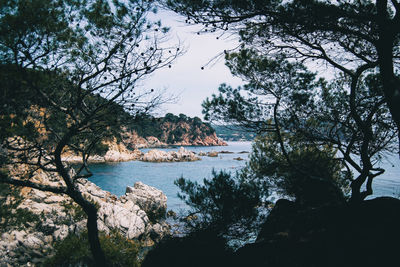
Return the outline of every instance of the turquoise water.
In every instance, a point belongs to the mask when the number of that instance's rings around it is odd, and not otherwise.
[[[238,154],[242,151],[251,151],[251,142],[228,142],[228,146],[214,147],[187,147],[187,149],[197,153],[201,151],[222,151],[222,150],[234,152],[233,154],[219,154],[218,158],[206,157],[201,157],[203,160],[192,162],[158,163],[154,163],[135,161],[115,163],[98,164],[94,164],[90,166],[94,174],[89,180],[93,182],[103,189],[109,191],[119,197],[125,193],[126,186],[132,186],[135,182],[139,181],[162,190],[167,196],[168,209],[177,210],[185,208],[185,204],[177,197],[178,189],[174,184],[174,180],[182,177],[201,182],[204,178],[211,178],[212,170],[223,170],[234,173],[245,165],[245,161],[239,161],[232,159],[239,157],[247,159],[248,154]],[[382,163],[382,167],[386,169],[385,173],[375,179],[373,184],[374,196],[391,196],[400,197],[400,161],[397,155],[392,155]],[[170,148],[162,150],[176,150],[179,148]],[[147,151],[147,148],[142,151]]]
[[[230,151],[234,154],[219,154],[217,158],[209,157],[201,157],[200,161],[189,162],[157,163],[135,161],[100,164],[94,164],[89,166],[94,174],[89,180],[95,183],[101,188],[119,196],[125,193],[126,186],[132,186],[135,182],[140,181],[148,185],[153,186],[161,190],[166,194],[168,209],[178,210],[185,207],[185,204],[177,197],[178,187],[173,184],[175,180],[182,177],[201,182],[205,178],[211,178],[212,170],[225,170],[229,172],[234,173],[245,165],[245,160],[241,161],[233,160],[235,158],[240,157],[244,159],[248,159],[248,154],[239,154],[240,151],[251,151],[251,142],[231,142],[226,146],[204,147],[186,147],[186,149],[193,151],[197,153],[201,151],[205,152],[212,151]],[[178,148],[163,149],[164,150],[177,150]],[[146,151],[150,149],[144,149],[141,151]]]

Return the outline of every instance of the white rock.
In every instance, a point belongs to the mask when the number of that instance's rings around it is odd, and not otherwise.
[[[26,238],[24,237],[28,234],[26,232],[22,230],[23,231],[12,231],[11,234],[12,239],[16,240],[17,241],[21,242]]]
[[[126,188],[128,193],[126,195],[127,199],[138,205],[142,209],[149,215],[154,216],[157,218],[164,218],[166,212],[167,206],[167,198],[165,194],[161,191],[153,187],[146,185],[141,182],[136,182],[133,187]]]
[[[32,248],[39,248],[44,245],[44,240],[43,242],[44,237],[42,233],[38,232],[40,233],[37,233],[29,234],[22,242],[25,247]]]
[[[169,152],[158,150],[151,150],[143,154],[140,159],[141,161],[152,162],[168,162],[189,161],[194,161],[201,160],[192,152],[187,150],[182,147],[177,151],[169,151]]]
[[[65,201],[65,197],[57,195],[52,195],[48,197],[47,196],[44,200],[44,203],[49,204],[60,203],[64,201]]]
[[[61,225],[55,232],[54,230],[53,237],[55,240],[59,240],[63,239],[68,235],[69,231],[68,226],[64,225]]]

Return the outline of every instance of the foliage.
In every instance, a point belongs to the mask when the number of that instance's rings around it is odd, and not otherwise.
[[[203,111],[208,119],[220,121],[224,120],[229,123],[252,129],[259,133],[274,132],[278,135],[275,141],[280,143],[281,150],[293,150],[294,141],[289,143],[280,141],[280,135],[289,134],[294,136],[299,145],[317,147],[322,144],[333,148],[340,152],[334,155],[349,171],[351,166],[358,174],[355,179],[351,178],[352,195],[353,199],[363,199],[368,195],[372,194],[372,180],[385,171],[376,166],[386,153],[395,151],[396,127],[384,102],[383,89],[376,72],[367,72],[361,76],[354,89],[357,93],[352,93],[352,78],[343,74],[330,82],[323,79],[317,79],[316,74],[309,71],[304,65],[279,58],[274,59],[260,55],[254,50],[243,50],[239,53],[231,53],[226,55],[227,64],[233,73],[248,82],[242,87],[233,88],[224,84],[219,87],[220,95],[214,95],[203,103]],[[367,181],[365,190],[361,192],[361,186]]]
[[[95,266],[90,250],[88,241],[87,232],[84,232],[78,235],[71,233],[64,239],[56,242],[54,246],[55,250],[55,255],[47,260],[43,266],[68,266],[82,264],[90,266]],[[117,231],[113,231],[109,234],[102,233],[99,235],[101,244],[106,256],[109,266],[140,266],[140,262],[138,258],[138,255],[140,247],[135,241],[129,240],[124,237]]]
[[[183,218],[187,230],[192,234],[203,231],[210,232],[225,239],[226,247],[239,247],[253,239],[257,234],[266,214],[269,198],[274,191],[282,196],[295,199],[300,206],[313,207],[322,205],[343,203],[349,191],[349,173],[344,169],[341,161],[335,159],[336,150],[326,146],[312,146],[303,144],[287,136],[284,140],[290,143],[291,150],[287,152],[291,160],[290,165],[283,154],[273,133],[257,138],[254,144],[250,159],[245,168],[234,176],[226,172],[214,173],[211,180],[204,179],[202,184],[181,178],[175,181],[181,191],[178,195],[190,208]]]
[[[281,195],[293,198],[300,204],[306,206],[315,206],[335,203],[344,201],[349,192],[349,183],[351,174],[344,167],[341,161],[335,158],[336,150],[328,146],[317,146],[301,144],[292,137],[285,135],[285,141],[289,142],[291,150],[287,152],[290,162],[284,156],[275,135],[272,133],[255,140],[249,162],[244,170],[244,174],[250,177],[268,185],[271,191],[275,191]]]
[[[383,90],[384,100],[389,109],[398,131],[400,124],[400,93],[399,63],[400,43],[400,3],[396,0],[391,1],[349,0],[344,1],[294,0],[243,1],[239,0],[197,1],[167,0],[165,5],[188,18],[185,22],[202,24],[204,28],[198,33],[212,32],[220,30],[238,35],[241,40],[237,50],[248,49],[253,49],[263,56],[275,57],[284,54],[284,58],[313,65],[321,70],[326,66],[350,77],[352,81],[352,91],[356,94],[355,87],[362,75],[379,67],[378,73]]]
[[[188,23],[200,23],[205,27],[198,33],[219,30],[239,35],[240,44],[235,50],[225,51],[227,64],[233,74],[245,80],[248,84],[241,88],[234,89],[224,84],[219,89],[223,96],[216,96],[204,103],[204,108],[207,118],[224,120],[230,124],[239,124],[262,131],[275,131],[283,116],[292,119],[289,125],[284,123],[282,131],[301,131],[304,137],[320,142],[334,144],[343,155],[344,162],[360,174],[352,181],[352,200],[359,201],[372,194],[372,180],[385,171],[375,165],[385,151],[394,152],[395,135],[399,136],[400,120],[400,103],[399,52],[400,33],[399,29],[400,3],[396,1],[316,1],[191,1],[169,0],[165,3],[172,9],[186,16]],[[319,70],[318,75],[322,74],[322,68],[339,73],[332,84],[316,80],[316,74],[308,71],[303,64]],[[357,160],[352,159],[352,154],[359,156]],[[339,90],[334,84],[342,86]],[[366,190],[360,190],[364,184]],[[334,110],[335,106],[341,110]]]
[[[181,178],[174,182],[179,187],[181,191],[178,195],[190,208],[184,220],[189,232],[204,231],[211,232],[220,237],[225,239],[230,246],[237,246],[253,237],[258,224],[261,221],[260,206],[264,204],[264,200],[265,193],[262,188],[252,180],[247,180],[238,174],[234,176],[228,173],[222,171],[218,173],[213,172],[213,178],[209,180],[204,179],[202,184]]]
[[[0,2],[0,59],[2,87],[0,125],[7,130],[1,132],[1,147],[6,150],[9,162],[20,173],[14,173],[13,177],[1,176],[1,182],[30,187],[59,194],[66,194],[82,207],[88,218],[88,234],[94,259],[99,267],[105,265],[104,256],[100,246],[97,234],[97,207],[90,201],[84,198],[76,185],[77,178],[86,178],[92,175],[86,163],[91,153],[96,152],[104,153],[105,147],[100,143],[119,132],[123,116],[147,113],[166,101],[161,92],[139,86],[148,75],[159,69],[170,65],[181,52],[180,48],[166,43],[168,29],[162,26],[160,21],[150,21],[147,14],[156,12],[153,1],[135,0],[130,1],[86,0],[10,0]],[[62,162],[61,156],[64,151],[73,151],[81,156],[82,163],[74,174],[70,166]],[[61,181],[60,186],[54,186],[30,180],[41,171],[52,177]]]
[[[150,115],[137,115],[134,119],[126,120],[126,125],[128,129],[137,131],[138,135],[144,137],[153,136],[168,144],[173,144],[181,141],[185,138],[191,140],[195,140],[197,137],[204,138],[215,133],[215,131],[210,124],[202,122],[200,118],[196,117],[192,118],[183,114],[175,115],[171,113],[167,113],[164,117],[156,118]]]

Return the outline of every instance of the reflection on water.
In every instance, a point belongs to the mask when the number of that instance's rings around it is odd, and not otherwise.
[[[235,153],[229,154],[219,154],[218,158],[206,157],[202,157],[202,161],[186,162],[162,163],[155,163],[135,161],[115,163],[99,164],[95,164],[91,165],[91,169],[95,175],[89,179],[102,188],[118,196],[123,195],[127,186],[132,186],[135,182],[139,181],[162,190],[167,196],[168,200],[168,209],[178,210],[185,207],[184,203],[177,197],[178,189],[174,184],[174,180],[183,176],[185,178],[200,182],[205,178],[211,178],[211,173],[213,169],[217,170],[225,170],[234,173],[245,165],[245,161],[238,161],[233,159],[239,157],[247,159],[248,154],[239,154],[241,151],[251,151],[251,142],[229,142],[227,147],[187,147],[187,149],[197,153],[201,151],[205,152],[212,151],[230,151]],[[374,196],[389,196],[400,197],[400,161],[397,155],[393,155],[380,166],[387,170],[382,176],[377,177],[374,181]],[[164,150],[176,150],[179,148],[169,148]]]

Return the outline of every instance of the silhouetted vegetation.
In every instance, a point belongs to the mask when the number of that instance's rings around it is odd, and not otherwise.
[[[70,265],[96,266],[96,262],[91,254],[90,249],[87,232],[84,232],[79,234],[70,234],[62,240],[55,243],[54,247],[55,251],[55,255],[48,259],[44,264],[44,266],[72,266]],[[110,234],[100,233],[99,237],[102,248],[108,260],[108,266],[123,267],[136,267],[140,266],[139,250],[140,246],[138,242],[131,240],[129,240],[124,237],[117,231],[112,231]]]
[[[192,236],[207,230],[222,238],[245,232],[253,232],[257,240],[240,248],[225,262],[225,266],[364,266],[387,265],[396,260],[395,244],[400,235],[398,228],[400,205],[398,200],[389,198],[365,199],[373,193],[373,179],[385,172],[377,165],[387,153],[397,152],[400,123],[399,54],[400,3],[395,1],[195,1],[167,0],[166,5],[186,17],[186,22],[203,24],[199,34],[218,31],[238,34],[240,43],[236,50],[224,51],[226,63],[233,74],[243,79],[247,83],[237,89],[223,83],[219,89],[220,95],[214,95],[203,103],[205,119],[252,129],[259,135],[247,166],[236,176],[215,174],[211,180],[199,185],[183,179],[177,181],[184,199],[190,207],[188,227]],[[254,218],[256,222],[241,228],[229,228],[231,220],[221,221],[227,207],[237,211],[236,217]],[[258,192],[260,201],[239,200],[229,194],[241,188],[243,195],[247,192],[240,185],[255,184],[252,193]],[[322,63],[339,72],[330,80],[320,78]],[[266,206],[272,194],[281,198],[269,211]],[[267,210],[266,220],[245,212]],[[308,66],[320,72],[310,72]],[[390,237],[390,242],[386,242],[383,236]],[[224,239],[225,248],[230,244]],[[157,249],[155,255],[163,255]]]
[[[287,61],[282,58],[273,59],[259,55],[256,51],[243,49],[240,53],[226,54],[226,61],[232,72],[247,82],[243,87],[233,88],[225,84],[220,85],[220,95],[214,95],[203,103],[204,112],[207,119],[227,122],[251,129],[261,135],[275,132],[275,138],[272,142],[276,142],[291,168],[302,173],[300,166],[295,166],[289,152],[300,146],[305,147],[309,146],[321,149],[324,145],[333,148],[332,157],[346,167],[348,173],[352,167],[357,174],[354,178],[349,174],[347,178],[352,189],[352,199],[358,201],[373,193],[372,186],[373,179],[382,174],[384,170],[376,166],[387,152],[395,153],[397,132],[393,121],[385,104],[381,85],[377,76],[372,72],[361,77],[356,87],[357,94],[352,96],[349,88],[351,81],[343,75],[329,82],[321,78],[317,79],[315,73],[309,71],[304,65]],[[365,189],[361,188],[366,180]],[[286,134],[291,139],[285,139]],[[361,120],[362,126],[357,122]]]
[[[232,125],[215,125],[215,124],[211,126],[215,129],[216,133],[219,138],[221,138],[226,141],[252,141],[256,138],[256,133],[253,131],[236,126]]]
[[[398,132],[400,127],[400,94],[399,62],[400,22],[398,18],[400,13],[400,4],[397,0],[389,1],[352,0],[344,1],[294,1],[270,0],[264,1],[220,0],[216,1],[166,0],[165,2],[168,7],[186,17],[186,22],[200,24],[204,26],[199,33],[219,31],[236,34],[240,39],[240,45],[236,50],[248,49],[257,51],[261,56],[273,58],[283,55],[287,59],[310,63],[321,70],[323,64],[347,76],[350,81],[349,86],[353,98],[358,94],[356,87],[365,74],[373,71],[377,71],[382,88],[383,101],[389,110]],[[363,125],[363,120],[356,120],[359,128]]]
[[[202,184],[181,178],[174,182],[179,187],[181,191],[178,195],[190,208],[184,216],[183,221],[187,230],[196,232],[200,229],[204,231],[212,233],[225,241],[225,248],[233,247],[237,247],[248,241],[249,239],[254,238],[259,224],[262,220],[262,206],[267,204],[265,188],[255,180],[249,179],[246,175],[242,174],[231,175],[230,173],[220,172],[218,173],[214,172],[211,180],[204,179]]]

